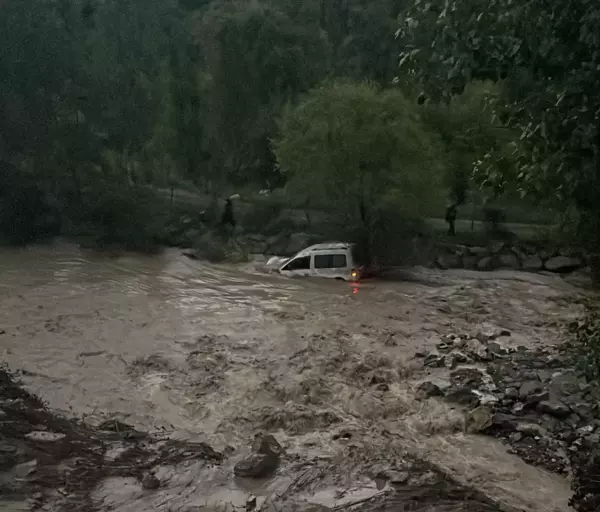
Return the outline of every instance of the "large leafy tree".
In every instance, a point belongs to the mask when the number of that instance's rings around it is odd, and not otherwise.
[[[597,200],[600,189],[600,169],[597,158],[600,141],[599,117],[600,111],[600,4],[591,0],[575,2],[568,0],[515,2],[511,0],[476,0],[468,2],[440,0],[422,1],[414,0],[402,14],[398,36],[403,47],[401,62],[405,72],[422,80],[429,96],[442,98],[462,92],[465,84],[475,78],[505,81],[507,94],[504,108],[497,108],[494,114],[520,131],[519,165],[502,173],[489,173],[490,181],[517,182],[523,192],[551,199],[565,207],[574,204],[580,212],[587,232],[586,240],[597,249],[600,244],[600,204]]]
[[[281,124],[281,135],[273,145],[281,170],[302,185],[303,189],[317,202],[327,202],[334,212],[342,213],[346,226],[357,228],[357,236],[367,249],[373,249],[385,227],[386,214],[392,206],[399,216],[418,216],[420,207],[435,188],[437,176],[437,144],[424,127],[417,102],[407,100],[397,89],[380,91],[375,85],[334,82],[316,88],[297,106],[286,111]]]

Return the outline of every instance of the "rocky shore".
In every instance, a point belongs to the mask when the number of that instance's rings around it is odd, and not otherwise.
[[[54,414],[36,397],[19,386],[7,371],[0,369],[0,506],[1,510],[93,511],[92,492],[103,479],[114,477],[126,477],[136,479],[144,489],[157,489],[161,484],[152,471],[159,466],[193,460],[203,461],[207,464],[220,464],[223,456],[204,443],[186,443],[163,439],[159,436],[140,432],[122,422],[109,420],[94,428],[77,421],[68,420]]]
[[[600,383],[587,381],[576,368],[576,348],[569,345],[557,351],[549,348],[531,350],[512,344],[509,331],[499,331],[486,333],[447,335],[440,340],[437,351],[418,354],[430,372],[439,377],[423,381],[416,390],[421,399],[442,399],[466,409],[465,428],[467,433],[494,436],[504,441],[510,453],[514,453],[530,464],[541,466],[551,471],[572,476],[574,493],[571,504],[578,512],[600,511]]]

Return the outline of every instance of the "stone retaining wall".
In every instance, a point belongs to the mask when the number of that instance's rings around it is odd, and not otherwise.
[[[526,245],[512,245],[501,242],[494,242],[488,246],[438,245],[436,249],[435,266],[442,269],[461,268],[484,271],[503,269],[521,270],[535,272],[544,270],[557,273],[567,273],[587,266],[587,256],[583,251],[572,248],[538,248]]]
[[[471,246],[434,242],[430,240],[416,239],[407,242],[404,251],[399,251],[397,264],[427,265],[443,269],[454,269],[461,268],[473,270],[488,271],[502,269],[521,270],[535,272],[543,270],[558,273],[567,273],[590,265],[584,251],[572,247],[552,248],[523,244],[514,244],[495,241],[486,246]],[[292,233],[268,237],[257,234],[247,234],[242,236],[240,240],[249,253],[291,256],[306,247],[326,240],[317,235],[304,233]]]

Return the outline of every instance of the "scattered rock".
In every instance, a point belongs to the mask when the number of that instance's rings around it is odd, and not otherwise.
[[[252,495],[250,496],[249,496],[246,502],[245,508],[246,512],[251,512],[255,510],[256,510],[257,504],[257,497]]]
[[[416,393],[417,398],[421,399],[425,399],[430,397],[441,396],[443,395],[443,393],[439,386],[429,381],[425,381],[420,384],[417,388]]]
[[[546,390],[542,390],[537,392],[529,394],[526,398],[526,404],[530,406],[534,406],[538,404],[543,401],[548,400],[549,396],[549,392]]]
[[[460,389],[456,389],[449,392],[444,397],[449,401],[458,404],[470,407],[476,407],[479,403],[479,397],[472,389],[466,388],[462,388]]]
[[[542,401],[538,404],[537,408],[540,413],[545,413],[560,419],[565,419],[572,413],[568,406],[558,401]]]
[[[445,363],[445,357],[439,354],[435,353],[428,353],[424,359],[424,365],[428,367],[443,367]]]
[[[484,344],[485,344],[494,339],[497,337],[497,333],[496,333],[492,331],[479,331],[475,336],[476,339],[480,342]]]
[[[559,397],[566,397],[578,393],[580,390],[581,381],[580,380],[574,371],[569,370],[557,374],[552,378],[549,388]]]
[[[266,476],[277,468],[283,450],[281,446],[272,435],[256,434],[252,449],[252,454],[248,457],[237,463],[234,467],[234,472],[236,476],[252,478],[260,478]]]
[[[505,390],[504,394],[507,399],[513,400],[517,400],[519,397],[519,392],[518,388],[510,387]]]
[[[15,476],[22,479],[26,478],[36,470],[37,464],[37,460],[32,460],[18,465],[14,467]]]
[[[512,431],[516,430],[518,422],[516,417],[512,415],[501,413],[497,413],[493,415],[492,421],[494,426],[502,430]]]
[[[518,402],[514,404],[511,410],[511,413],[514,415],[518,415],[522,414],[525,408],[525,406],[522,402]]]
[[[155,490],[159,488],[160,486],[160,481],[155,475],[151,473],[148,473],[143,476],[142,481],[142,487],[147,490]]]
[[[538,381],[525,381],[520,387],[519,392],[519,396],[521,399],[525,399],[534,393],[538,393],[543,390],[542,384]]]
[[[569,272],[574,270],[582,266],[582,261],[578,258],[562,256],[557,256],[552,258],[545,262],[545,269],[551,272],[560,273]]]
[[[32,441],[41,442],[54,442],[59,441],[65,438],[66,436],[65,434],[42,431],[34,431],[25,435],[25,438]]]
[[[484,406],[480,406],[468,412],[466,416],[466,421],[465,428],[467,433],[477,433],[485,431],[493,425],[493,414],[491,408]]]
[[[458,351],[456,351],[449,354],[444,357],[444,363],[446,367],[452,369],[456,368],[460,364],[464,364],[470,362],[470,358],[463,353]]]

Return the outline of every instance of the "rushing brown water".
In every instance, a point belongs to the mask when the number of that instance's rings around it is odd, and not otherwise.
[[[249,492],[264,496],[286,489],[307,467],[338,466],[340,471],[323,486],[306,485],[302,498],[313,504],[332,507],[376,494],[377,486],[365,476],[381,466],[397,464],[402,450],[408,450],[448,471],[460,480],[519,510],[546,512],[568,510],[569,484],[563,479],[523,463],[494,440],[461,434],[462,415],[439,402],[415,402],[412,390],[423,374],[413,358],[415,350],[433,347],[443,334],[499,327],[512,331],[511,343],[526,345],[559,343],[558,333],[548,322],[562,320],[580,312],[567,300],[577,291],[559,278],[526,274],[414,271],[397,282],[367,282],[354,286],[338,282],[288,279],[260,272],[254,264],[236,268],[191,261],[173,249],[156,256],[98,254],[65,244],[0,251],[0,354],[12,370],[22,369],[25,384],[58,411],[96,424],[110,416],[146,430],[163,430],[174,437],[206,441],[219,450],[232,451],[231,462],[215,473],[198,468],[160,470],[170,483],[158,500],[141,492],[134,482],[105,482],[97,491],[97,507],[106,510],[208,510],[208,504],[244,506]],[[276,436],[296,463],[273,479],[250,489],[231,479],[231,465],[242,456],[256,430],[267,430]],[[343,430],[352,434],[353,450],[332,441],[332,434]],[[434,510],[468,510],[441,507]]]

